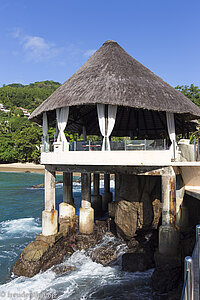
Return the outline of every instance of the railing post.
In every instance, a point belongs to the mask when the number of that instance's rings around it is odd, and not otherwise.
[[[127,148],[126,149],[127,144],[126,141],[126,137],[124,143],[125,141],[125,152]]]
[[[196,228],[196,241],[197,245],[198,259],[198,267],[199,283],[199,296],[200,294],[200,225],[197,225]]]
[[[91,151],[90,142],[89,140],[89,151]]]
[[[200,159],[199,154],[200,154],[199,151],[200,153],[199,144],[199,137],[197,140],[197,158],[198,162]]]
[[[146,145],[147,147],[146,138],[145,140],[145,152],[146,150]]]
[[[174,162],[176,158],[175,155],[175,141],[173,139],[173,154]]]
[[[197,156],[196,153],[197,155],[196,150],[196,139],[194,139],[194,161],[198,160],[197,159]]]
[[[185,259],[185,268],[184,277],[185,281],[187,279],[185,295],[185,300],[194,300],[194,281],[193,266],[193,262],[191,257],[189,256],[188,255]]]
[[[76,146],[76,141],[74,141],[74,151],[76,151],[77,147],[76,148],[77,144]]]
[[[166,139],[164,139],[164,150],[166,150]]]

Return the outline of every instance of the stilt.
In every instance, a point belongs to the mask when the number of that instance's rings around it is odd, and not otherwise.
[[[102,196],[102,209],[104,212],[108,211],[108,203],[111,202],[112,202],[112,197],[113,197],[111,192],[110,191],[110,174],[104,174],[104,192]]]
[[[177,176],[176,187],[176,223],[178,227],[182,230],[184,230],[188,228],[189,219],[188,212],[188,208],[184,205],[183,198],[184,200],[185,186],[181,175],[179,175]]]
[[[91,200],[92,206],[94,210],[95,215],[97,216],[101,214],[102,208],[102,197],[99,193],[99,181],[100,177],[98,173],[94,173],[93,176],[93,195],[91,196]]]
[[[69,229],[73,227],[75,219],[75,209],[73,201],[72,192],[72,173],[63,172],[63,201],[59,206],[59,215],[60,231],[64,233],[67,233]]]
[[[176,228],[176,178],[174,173],[172,169],[172,172],[167,173],[162,176],[162,203],[163,207],[162,212],[162,226],[160,226],[159,231],[159,253],[162,254],[172,256],[176,256],[177,254],[178,242],[178,231]]]
[[[58,230],[58,212],[55,208],[55,172],[50,169],[46,167],[45,168],[45,209],[42,213],[42,233],[44,236],[48,236],[56,234]]]
[[[79,211],[79,232],[83,234],[91,234],[93,233],[94,223],[94,210],[91,206],[91,177],[90,173],[82,173],[81,176],[81,199],[82,199],[81,203],[81,207]]]
[[[119,192],[120,186],[119,177],[119,173],[115,173],[115,195],[114,200],[116,201],[110,202],[108,204],[108,211],[109,217],[114,218],[115,218],[115,214],[116,206],[119,201]]]

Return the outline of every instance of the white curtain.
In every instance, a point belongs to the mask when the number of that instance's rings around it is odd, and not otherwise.
[[[109,138],[113,130],[115,123],[117,110],[117,106],[113,105],[108,105],[108,122],[107,133],[106,130],[106,126],[105,121],[106,123],[105,112],[105,104],[97,104],[97,108],[99,124],[100,130],[103,137],[102,151],[105,151],[105,146],[107,143],[107,150],[111,151],[110,150],[110,143]]]
[[[68,146],[68,143],[65,135],[64,132],[65,129],[68,121],[69,111],[69,107],[62,107],[64,108],[60,108],[56,109],[56,116],[57,120],[58,134],[57,140],[58,142],[62,142],[63,146],[63,150],[67,150]]]
[[[42,126],[43,130],[43,147],[44,147],[43,151],[45,151],[45,152],[49,150],[48,135],[48,125],[47,114],[45,111],[43,114],[43,122]]]
[[[48,134],[48,127],[47,114],[45,111],[43,114],[43,134],[44,140]]]
[[[103,137],[102,151],[106,150],[105,149],[105,134],[106,136],[105,127],[105,105],[103,104],[97,104],[97,108],[98,118],[100,130]]]
[[[174,113],[166,112],[167,126],[170,139],[172,144],[171,144],[170,148],[171,156],[172,158],[176,158],[176,148],[177,146],[176,141],[175,126]]]

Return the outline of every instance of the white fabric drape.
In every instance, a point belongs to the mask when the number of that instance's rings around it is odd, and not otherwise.
[[[170,139],[172,144],[171,144],[170,148],[171,156],[172,158],[176,158],[176,148],[177,146],[176,141],[175,126],[174,113],[166,112],[167,126]]]
[[[103,137],[102,151],[106,150],[105,149],[105,134],[106,136],[105,127],[105,105],[103,104],[97,104],[97,108],[98,118],[100,130]]]
[[[110,143],[109,138],[113,130],[115,123],[117,110],[117,106],[113,105],[108,105],[108,116],[107,130],[106,132],[106,127],[105,108],[105,104],[97,104],[97,109],[99,124],[100,130],[103,137],[102,151],[105,151],[105,146],[107,143],[107,150],[110,151]]]
[[[66,126],[68,121],[69,111],[69,107],[62,107],[64,108],[60,108],[56,109],[56,116],[57,120],[58,134],[57,141],[63,143],[63,150],[66,150],[67,148],[68,143],[65,135],[64,132]]]
[[[43,122],[42,126],[43,130],[43,151],[48,152],[49,150],[48,132],[48,125],[47,114],[45,111],[43,114]]]
[[[44,140],[45,138],[48,134],[48,127],[47,114],[45,111],[43,114],[43,127],[42,125],[43,130],[43,134]]]

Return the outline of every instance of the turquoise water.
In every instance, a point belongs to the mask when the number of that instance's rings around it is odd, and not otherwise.
[[[74,265],[77,270],[67,275],[58,276],[51,270],[38,274],[32,278],[16,277],[11,272],[14,263],[25,246],[33,240],[37,234],[41,232],[41,214],[44,204],[44,188],[39,188],[35,189],[31,186],[44,183],[44,176],[39,174],[21,173],[8,173],[0,172],[0,299],[83,299],[151,299],[150,278],[152,270],[142,273],[128,273],[120,271],[120,266],[110,267],[105,267],[92,261],[86,256],[84,251],[76,251],[70,259],[66,259],[62,264]],[[75,182],[73,186],[73,194],[75,201],[76,211],[77,213],[80,206],[80,184]],[[57,206],[62,200],[62,184],[58,184],[56,190],[56,196]],[[102,243],[109,243],[112,238],[107,237]],[[103,191],[102,182],[101,184],[101,192]],[[125,246],[122,245],[122,253]],[[58,180],[62,179],[59,175]]]

